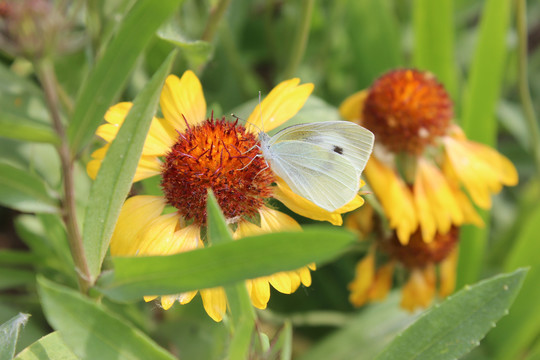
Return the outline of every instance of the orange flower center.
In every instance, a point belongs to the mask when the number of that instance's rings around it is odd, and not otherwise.
[[[402,245],[395,234],[391,237],[381,242],[381,247],[392,259],[396,259],[406,267],[411,268],[422,268],[430,264],[436,264],[447,258],[458,242],[459,232],[459,228],[454,226],[445,235],[437,233],[433,241],[426,243],[423,239],[420,230],[416,231],[411,237],[408,245]]]
[[[177,141],[167,155],[163,166],[161,185],[168,203],[176,208],[185,219],[192,220],[197,224],[204,225],[206,221],[206,208],[207,190],[211,188],[226,218],[230,220],[255,216],[264,203],[264,199],[272,195],[271,185],[274,180],[273,174],[259,152],[256,136],[246,131],[245,127],[225,120],[216,120],[212,117],[196,127],[188,127],[184,133],[179,133]]]
[[[426,145],[432,145],[437,137],[445,134],[453,116],[453,104],[444,88],[435,78],[432,74],[415,70],[402,69],[389,72],[378,79],[371,87],[363,108],[363,125],[373,132],[377,140],[383,144],[389,150],[395,152],[404,151],[416,155],[421,154]]]

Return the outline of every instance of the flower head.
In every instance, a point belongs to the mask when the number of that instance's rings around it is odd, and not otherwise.
[[[376,139],[374,152],[365,169],[366,177],[383,209],[391,228],[395,230],[401,243],[406,244],[413,233],[420,229],[424,241],[431,242],[437,233],[446,234],[451,227],[469,223],[481,226],[482,222],[469,198],[480,207],[489,208],[491,195],[500,191],[503,185],[516,185],[518,178],[517,173],[510,161],[496,151],[484,145],[468,140],[458,126],[452,122],[453,106],[449,96],[432,74],[408,69],[390,71],[374,82],[371,88],[352,95],[340,107],[341,116],[351,121],[357,121],[375,133]]]
[[[228,222],[234,226],[234,238],[269,232],[301,229],[299,224],[291,217],[267,206],[268,200],[274,197],[301,215],[340,224],[341,214],[363,205],[363,199],[358,196],[349,204],[331,213],[291,192],[287,185],[274,175],[260,154],[255,128],[259,126],[271,130],[293,117],[303,105],[313,89],[313,84],[299,85],[299,78],[281,82],[255,109],[247,121],[252,125],[245,127],[237,121],[229,122],[222,118],[207,117],[206,103],[199,79],[190,71],[186,71],[180,79],[173,75],[168,77],[160,98],[161,111],[164,118],[153,118],[133,181],[137,181],[156,175],[161,176],[162,196],[133,196],[124,203],[111,240],[111,255],[168,255],[205,246],[200,230],[206,225],[206,201],[208,188],[212,190]],[[265,309],[270,295],[270,285],[282,293],[292,293],[302,284],[308,287],[311,282],[310,269],[314,271],[314,264],[300,269],[245,281],[254,306]],[[106,123],[98,128],[97,134],[108,142],[112,141],[131,107],[131,103],[120,103],[110,108],[105,117]],[[200,289],[205,311],[216,321],[221,321],[226,311],[227,301],[223,288]],[[190,302],[197,291],[181,294],[161,296],[162,308],[168,309],[177,301],[183,304]],[[108,148],[108,144],[92,153],[93,160],[88,163],[87,170],[91,177],[95,177]],[[157,296],[146,296],[145,301],[153,300]]]
[[[428,306],[436,293],[437,279],[435,268],[439,266],[439,295],[444,296],[452,292],[454,287],[454,271],[457,254],[458,228],[465,223],[482,226],[483,222],[473,204],[486,209],[491,206],[491,195],[499,192],[504,185],[515,185],[518,180],[516,169],[509,160],[488,146],[468,140],[461,129],[452,122],[453,106],[449,96],[432,74],[410,69],[389,71],[378,79],[369,89],[356,93],[344,101],[340,108],[343,118],[360,123],[376,135],[374,152],[366,167],[366,179],[382,209],[382,214],[387,220],[391,235],[383,229],[376,229],[375,242],[367,256],[359,262],[355,279],[350,285],[352,303],[359,306],[369,301],[383,298],[391,287],[395,267],[406,269],[408,280],[403,289],[402,306],[411,310],[418,306]],[[347,226],[355,229],[366,228],[366,220],[359,221],[364,215],[358,212],[347,219]]]

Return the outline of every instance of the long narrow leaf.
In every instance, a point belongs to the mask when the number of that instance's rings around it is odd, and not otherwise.
[[[156,110],[161,89],[175,57],[176,52],[172,52],[147,85],[136,98],[132,107],[116,137],[112,143],[102,164],[95,182],[92,187],[84,223],[83,240],[87,259],[91,274],[95,277],[98,275],[109,244],[112,233],[123,202],[129,191],[152,118]]]
[[[0,359],[12,359],[15,353],[16,346],[18,339],[20,330],[28,320],[29,316],[30,315],[21,313],[19,314],[0,326]]]
[[[18,360],[48,360],[52,359],[71,360],[77,360],[79,359],[65,344],[58,332],[53,332],[43,337],[19,353],[15,359]]]
[[[119,94],[123,87],[140,54],[161,24],[169,17],[183,0],[163,0],[159,1],[147,0],[139,0],[125,17],[116,35],[106,49],[102,57],[91,72],[78,95],[72,119],[69,125],[68,132],[73,153],[76,153],[90,140],[101,121],[107,109]]]
[[[486,1],[481,16],[481,22],[476,49],[463,102],[463,112],[460,119],[464,130],[470,139],[490,145],[495,145],[497,126],[495,118],[495,110],[500,94],[507,50],[506,39],[511,9],[511,0]],[[489,214],[482,213],[487,226],[482,229],[470,226],[465,227],[461,234],[460,253],[457,276],[457,288],[476,282],[479,278],[481,265],[483,262],[487,239],[487,232],[489,228]]]
[[[437,1],[425,0],[415,0],[413,12],[414,38],[414,45],[413,62],[416,67],[434,73],[454,98],[456,94],[456,75],[454,51],[454,21],[453,0],[441,0]]]
[[[313,226],[307,227],[301,232],[293,232],[275,233],[245,238],[224,244],[219,244],[203,249],[166,256],[132,257],[122,257],[114,258],[114,274],[103,278],[99,284],[101,291],[111,298],[122,301],[135,300],[144,295],[153,294],[175,294],[181,292],[230,284],[243,280],[272,274],[282,271],[297,269],[312,262],[323,262],[334,258],[356,239],[353,233],[339,229]]]
[[[63,340],[77,356],[83,359],[98,359],[102,360],[115,359],[175,359],[172,355],[168,353],[140,331],[113,314],[109,313],[106,309],[86,298],[78,292],[54,283],[40,276],[38,282],[41,301],[47,320],[61,335]]]
[[[464,289],[447,299],[439,306],[433,308],[397,337],[392,342],[377,358],[377,360],[392,359],[436,359],[441,360],[459,358],[473,349],[501,317],[505,315],[520,289],[526,274],[528,270],[520,269],[512,273],[499,275]]]
[[[537,256],[540,252],[540,243],[537,238],[540,233],[540,206],[537,206],[527,218],[515,240],[515,244],[506,260],[505,269],[509,271],[522,266],[531,266],[531,269],[515,302],[508,317],[505,317],[489,335],[487,339],[497,359],[510,359],[519,358],[522,352],[536,339],[540,333],[540,260]]]
[[[24,212],[53,212],[57,211],[56,202],[50,197],[42,180],[35,175],[6,163],[0,163],[0,204]]]

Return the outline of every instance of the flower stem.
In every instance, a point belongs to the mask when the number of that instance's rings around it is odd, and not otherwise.
[[[86,293],[90,286],[91,275],[87,263],[84,251],[82,240],[77,221],[76,212],[75,191],[73,171],[73,163],[68,141],[61,118],[59,107],[59,99],[56,90],[56,77],[53,66],[49,59],[44,59],[39,61],[35,64],[37,75],[42,85],[44,91],[47,104],[53,123],[54,128],[60,140],[60,144],[57,147],[62,167],[64,194],[62,206],[62,215],[66,228],[71,252],[76,268],[77,275],[81,292]]]
[[[215,33],[219,25],[220,20],[231,1],[232,0],[220,0],[210,11],[210,15],[206,24],[206,26],[201,37],[201,40],[209,42],[213,39]]]
[[[524,115],[526,119],[531,139],[531,144],[536,166],[537,173],[540,177],[540,132],[529,90],[527,65],[528,59],[527,32],[526,7],[526,0],[517,0],[516,9],[516,24],[518,36],[518,71],[519,91],[523,109]]]
[[[283,74],[283,78],[286,79],[290,78],[294,76],[301,61],[304,55],[308,39],[314,1],[315,0],[303,0],[302,3],[301,19],[293,41],[290,58]]]

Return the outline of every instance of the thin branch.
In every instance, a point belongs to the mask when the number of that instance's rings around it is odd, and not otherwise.
[[[59,99],[56,90],[57,81],[52,63],[48,59],[44,59],[35,64],[36,71],[43,88],[48,108],[52,118],[54,128],[58,135],[60,143],[57,147],[61,162],[63,177],[64,195],[62,203],[62,216],[66,227],[71,253],[75,264],[81,292],[86,293],[91,284],[91,275],[87,263],[84,251],[82,240],[77,221],[76,213],[75,190],[73,171],[73,165],[67,137],[61,119],[59,107]]]
[[[527,32],[526,7],[526,0],[517,0],[516,13],[516,24],[518,36],[518,61],[519,91],[523,109],[524,115],[526,119],[531,139],[531,143],[533,154],[535,160],[537,173],[540,177],[540,132],[529,89],[527,70],[528,59]]]

